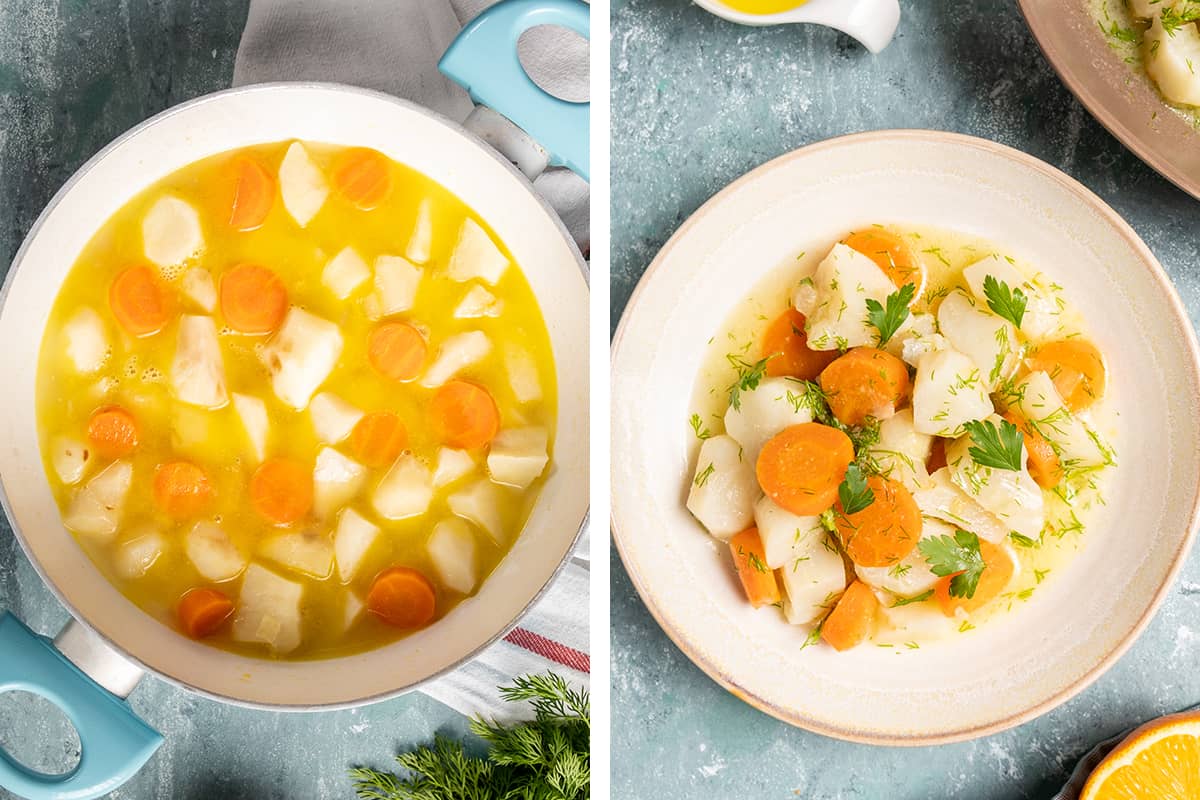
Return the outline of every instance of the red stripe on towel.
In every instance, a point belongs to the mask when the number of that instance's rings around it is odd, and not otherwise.
[[[590,656],[586,653],[577,650],[523,628],[516,627],[505,637],[506,641],[559,664],[578,671],[590,674]]]

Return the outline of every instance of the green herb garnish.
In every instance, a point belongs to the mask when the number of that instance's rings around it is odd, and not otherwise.
[[[930,599],[935,591],[931,589],[916,596],[908,598],[903,598],[897,597],[895,601],[890,607],[895,608],[926,601]]]
[[[887,343],[909,316],[909,307],[915,295],[915,285],[910,283],[886,297],[886,306],[871,298],[866,299],[865,303],[868,310],[867,317],[869,324],[877,328],[879,335],[878,347]]]
[[[1002,470],[1017,471],[1022,470],[1023,436],[1016,426],[1006,420],[1001,419],[999,428],[993,423],[986,420],[968,422],[963,425],[974,443],[968,450],[969,455],[980,465]]]
[[[752,391],[756,389],[766,374],[767,361],[774,356],[769,356],[753,363],[748,362],[740,357],[729,353],[726,357],[738,372],[738,379],[728,387],[729,405],[736,410],[740,410],[740,394],[744,391]]]
[[[711,433],[703,424],[700,416],[695,413],[691,415],[690,422],[691,427],[696,437],[702,441],[711,437]]]
[[[928,563],[932,572],[939,577],[954,576],[950,582],[949,592],[952,596],[970,599],[974,596],[980,578],[986,566],[980,551],[979,539],[975,534],[958,529],[952,537],[948,535],[925,537],[918,542],[918,548]]]
[[[874,493],[868,486],[862,471],[857,464],[851,464],[846,471],[844,480],[838,487],[839,501],[842,507],[842,513],[849,515],[860,512],[870,506],[874,501]]]
[[[697,487],[703,487],[715,471],[714,463],[709,463],[705,469],[698,473],[694,481],[694,485]]]
[[[1011,289],[1006,282],[997,280],[993,275],[986,275],[984,281],[984,292],[988,307],[997,315],[1013,323],[1015,327],[1020,328],[1027,305],[1028,299],[1019,287]]]

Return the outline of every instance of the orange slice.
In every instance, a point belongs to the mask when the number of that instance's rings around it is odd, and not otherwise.
[[[1188,712],[1160,718],[1144,725],[1133,732],[1095,768],[1084,787],[1079,800],[1187,800],[1200,797],[1200,712]]]

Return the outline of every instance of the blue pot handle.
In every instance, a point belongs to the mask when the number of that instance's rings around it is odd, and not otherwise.
[[[568,167],[587,181],[589,174],[589,103],[574,103],[557,98],[538,87],[529,77],[518,59],[517,42],[523,31],[542,25],[563,26],[589,38],[589,6],[581,0],[504,0],[483,12],[464,28],[443,55],[438,67],[444,74],[464,87],[476,103],[490,107],[509,119],[541,144],[549,154],[551,164]]]
[[[37,694],[58,706],[68,717],[76,728],[81,744],[80,760],[74,769],[59,775],[47,775],[25,767],[0,748],[0,786],[30,800],[89,800],[111,792],[132,777],[162,744],[162,737],[134,714],[128,704],[96,683],[56,649],[50,639],[35,634],[8,611],[0,616],[0,692],[22,690]]]

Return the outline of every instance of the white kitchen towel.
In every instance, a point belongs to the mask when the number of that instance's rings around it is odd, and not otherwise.
[[[467,93],[437,71],[437,61],[463,25],[495,0],[252,0],[234,68],[233,85],[278,81],[327,81],[367,87],[411,100],[461,123],[473,108]],[[579,36],[560,28],[534,28],[522,37],[518,53],[533,80],[557,96],[576,101],[588,99],[588,43]],[[537,178],[534,185],[558,213],[586,256],[590,245],[588,184],[568,170],[551,168]]]

